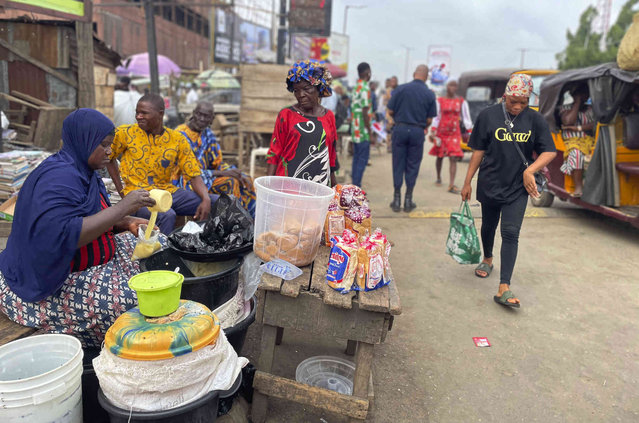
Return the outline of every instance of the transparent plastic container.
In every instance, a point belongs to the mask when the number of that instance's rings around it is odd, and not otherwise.
[[[307,359],[300,363],[296,370],[296,381],[313,386],[332,390],[339,393],[347,395],[352,395],[353,389],[353,382],[355,370],[355,363],[337,357],[329,356],[316,356]]]
[[[334,195],[333,189],[328,186],[305,180],[287,177],[268,176],[258,178],[253,182],[257,192],[255,223],[255,230],[254,251],[258,257],[267,262],[277,257],[299,267],[309,265],[316,257],[329,204]]]

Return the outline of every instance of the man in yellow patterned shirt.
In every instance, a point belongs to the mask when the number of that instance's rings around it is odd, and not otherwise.
[[[142,189],[162,189],[171,192],[173,197],[172,209],[165,213],[158,213],[157,223],[162,233],[169,234],[174,228],[176,215],[194,216],[195,220],[205,220],[209,217],[211,206],[220,196],[209,193],[201,177],[201,171],[199,163],[195,157],[188,142],[181,133],[163,126],[164,102],[163,98],[156,94],[146,94],[138,101],[136,109],[136,124],[117,127],[112,147],[111,161],[107,168],[119,193],[123,197],[133,190]],[[179,188],[172,184],[172,175],[177,171],[189,177],[193,191],[189,191]],[[147,218],[151,215],[147,208],[142,208],[135,216]],[[121,161],[119,169],[116,159],[121,156]]]

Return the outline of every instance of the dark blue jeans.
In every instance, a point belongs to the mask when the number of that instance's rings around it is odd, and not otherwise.
[[[168,235],[174,230],[177,215],[184,216],[194,216],[202,200],[194,191],[190,191],[179,188],[172,196],[173,200],[172,206],[170,210],[164,213],[158,213],[156,224],[160,229],[163,234]],[[142,208],[134,215],[142,218],[149,219],[151,212],[146,208]],[[220,196],[218,195],[209,194],[212,206]]]
[[[405,181],[407,188],[411,189],[415,186],[424,152],[424,143],[425,137],[423,127],[402,124],[398,124],[393,128],[392,139],[392,148],[393,180],[395,189],[401,189],[403,182]]]
[[[352,174],[352,183],[357,186],[361,187],[362,180],[364,172],[368,163],[370,154],[370,141],[364,141],[366,142],[353,143],[353,151]]]
[[[501,217],[501,225],[500,229],[502,238],[501,253],[500,284],[510,284],[518,252],[518,239],[528,200],[528,195],[526,194],[521,196],[511,203],[507,204],[497,204],[481,203],[482,215],[481,235],[484,252],[484,257],[489,258],[493,257],[493,248],[495,235],[497,226]]]

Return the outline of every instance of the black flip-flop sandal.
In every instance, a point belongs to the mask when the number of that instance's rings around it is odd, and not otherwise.
[[[510,290],[506,290],[501,296],[494,296],[494,301],[499,304],[508,307],[516,308],[520,308],[520,304],[518,303],[513,303],[508,301],[508,299],[516,299],[517,297]]]
[[[492,264],[490,265],[484,262],[482,262],[476,267],[475,271],[475,275],[478,277],[483,278],[487,278],[491,273],[493,269],[493,265]],[[477,271],[482,271],[486,273],[486,275],[484,276],[478,274]]]

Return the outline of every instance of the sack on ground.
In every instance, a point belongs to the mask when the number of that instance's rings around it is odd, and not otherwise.
[[[106,397],[116,406],[127,410],[148,412],[165,410],[185,405],[202,397],[212,390],[227,390],[231,388],[241,370],[249,361],[245,358],[238,356],[221,330],[216,343],[190,353],[169,359],[152,361],[139,361],[120,358],[111,353],[107,348],[103,348],[99,356],[93,360],[93,365],[101,387]]]
[[[467,201],[464,201],[458,213],[452,212],[450,218],[450,227],[446,247],[446,254],[451,255],[459,264],[475,264],[479,263],[481,256],[481,250],[479,240],[471,211]]]

